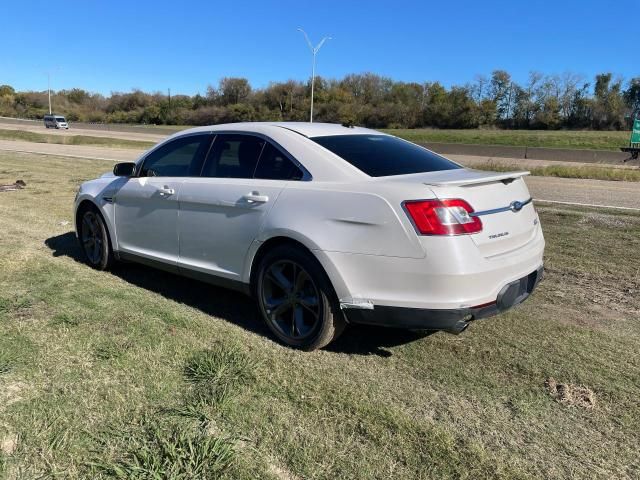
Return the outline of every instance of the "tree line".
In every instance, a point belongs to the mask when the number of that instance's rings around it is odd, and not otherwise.
[[[526,82],[519,84],[505,70],[495,70],[488,76],[478,75],[473,82],[448,88],[437,82],[402,82],[371,73],[348,75],[341,79],[315,78],[314,120],[366,126],[374,128],[462,128],[495,127],[513,129],[581,129],[614,130],[628,129],[636,116],[640,117],[640,77],[632,78],[627,82],[608,73],[597,74],[592,82],[577,74],[549,75],[531,71]],[[52,92],[53,113],[65,115],[69,121],[91,122],[198,125],[245,121],[307,121],[309,116],[310,83],[293,80],[270,83],[266,88],[253,88],[246,78],[224,77],[214,86],[209,86],[204,95],[171,95],[167,92],[146,93],[137,89],[127,93],[114,92],[107,96],[77,88]],[[17,91],[9,85],[0,85],[0,116],[40,119],[48,112],[47,91]]]

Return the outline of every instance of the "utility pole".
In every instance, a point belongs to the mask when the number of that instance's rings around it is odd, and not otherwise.
[[[318,52],[326,41],[331,39],[331,37],[324,37],[315,48],[310,41],[306,32],[302,28],[298,28],[298,31],[302,32],[305,38],[310,50],[312,54],[312,73],[311,94],[310,117],[310,123],[314,122],[313,121],[314,91],[315,75],[316,60],[316,56]]]

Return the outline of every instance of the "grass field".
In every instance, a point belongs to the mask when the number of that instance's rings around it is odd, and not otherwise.
[[[363,328],[351,328],[334,346],[316,353],[301,353],[276,344],[260,321],[254,303],[241,295],[136,265],[120,265],[111,272],[96,272],[83,264],[72,231],[71,206],[78,183],[110,169],[113,163],[46,156],[0,153],[0,184],[20,178],[28,183],[25,190],[0,193],[0,478],[168,478],[321,479],[638,478],[640,474],[640,354],[640,215],[549,207],[538,208],[547,240],[546,279],[528,302],[501,316],[476,322],[460,337],[439,333],[430,335]]]
[[[629,140],[630,132],[626,131],[547,131],[525,130],[497,130],[465,129],[455,130],[421,129],[394,129],[385,131],[414,142],[433,142],[517,146],[566,148],[571,149],[590,149],[619,151],[619,147],[627,145]]]
[[[0,129],[0,140],[18,140],[39,143],[45,143],[71,145],[89,145],[124,148],[145,149],[152,147],[155,143],[151,142],[105,137],[100,137],[81,135],[55,135],[19,130],[10,130]]]

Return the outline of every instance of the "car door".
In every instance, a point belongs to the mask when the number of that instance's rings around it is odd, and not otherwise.
[[[128,179],[114,195],[117,250],[125,256],[128,254],[154,261],[158,261],[177,268],[179,249],[177,224],[178,216],[178,196],[183,182],[186,177],[199,174],[212,138],[210,133],[181,136],[162,145],[149,153],[140,166],[137,175]]]
[[[217,134],[200,178],[191,178],[186,181],[179,195],[180,205],[179,223],[180,241],[179,267],[194,271],[240,281],[246,256],[251,244],[258,236],[266,216],[289,179],[302,179],[303,173],[289,156],[262,137],[245,134]]]

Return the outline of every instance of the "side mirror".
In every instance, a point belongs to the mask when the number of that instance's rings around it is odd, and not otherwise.
[[[124,162],[122,163],[118,163],[114,166],[113,173],[115,176],[124,177],[130,177],[135,174],[135,170],[136,164],[132,162]]]

